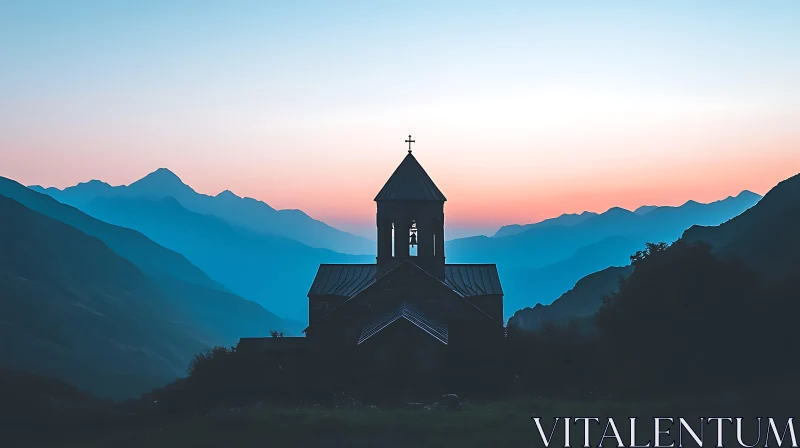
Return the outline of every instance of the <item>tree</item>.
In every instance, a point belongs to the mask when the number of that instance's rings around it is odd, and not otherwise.
[[[634,271],[620,286],[620,290],[606,299],[595,317],[595,322],[604,346],[610,348],[609,364],[613,365],[619,386],[636,393],[664,392],[700,385],[707,379],[713,378],[717,384],[735,379],[733,372],[742,373],[740,351],[742,346],[757,346],[758,333],[754,327],[761,308],[759,279],[755,272],[737,260],[716,258],[708,245],[679,241],[671,245],[649,243],[644,251],[639,251],[631,257]]]

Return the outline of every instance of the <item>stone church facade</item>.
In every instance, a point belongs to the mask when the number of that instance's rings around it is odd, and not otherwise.
[[[377,256],[375,264],[324,264],[320,266],[308,293],[309,319],[304,338],[263,338],[241,339],[239,349],[274,351],[291,346],[312,356],[316,353],[331,359],[347,359],[360,365],[362,372],[388,372],[404,378],[429,375],[450,368],[467,367],[495,358],[501,347],[505,332],[503,321],[503,292],[495,264],[447,264],[444,240],[444,213],[445,197],[410,151],[377,195]]]

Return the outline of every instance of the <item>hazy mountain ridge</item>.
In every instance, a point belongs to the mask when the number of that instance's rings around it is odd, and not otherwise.
[[[618,288],[620,279],[627,277],[632,271],[632,267],[628,265],[623,267],[610,267],[583,277],[572,288],[548,305],[537,304],[533,307],[529,307],[516,311],[508,322],[508,326],[515,326],[527,330],[540,330],[546,323],[563,324],[577,318],[581,318],[593,315],[601,307],[603,297],[615,292]]]
[[[800,218],[800,174],[781,182],[767,193],[757,204],[717,226],[692,226],[683,233],[681,240],[689,242],[701,242],[711,245],[715,254],[740,259],[761,272],[768,281],[784,282],[789,278],[800,273],[800,265],[796,261],[796,254],[800,253],[800,235],[796,231]],[[546,322],[561,324],[593,314],[600,307],[603,297],[617,290],[620,277],[627,277],[631,271],[631,265],[619,268],[612,267],[586,276],[577,282],[575,287],[548,305],[539,304],[519,310],[509,320],[509,324],[518,325],[523,329],[537,330]],[[690,202],[689,206],[696,207],[700,204]]]
[[[16,201],[31,209],[76,228],[89,235],[99,238],[118,254],[131,261],[146,273],[155,276],[168,275],[192,283],[222,290],[223,286],[215,282],[197,267],[193,265],[182,255],[156,244],[137,231],[109,224],[88,215],[74,207],[63,204],[47,195],[38,193],[10,179],[0,177],[0,194]]]
[[[609,266],[623,266],[629,263],[628,257],[649,241],[675,241],[682,235],[683,231],[695,224],[717,225],[743,212],[758,202],[760,196],[746,190],[738,195],[707,204],[689,201],[678,207],[671,206],[648,208],[635,213],[615,206],[602,214],[565,215],[528,226],[518,233],[506,232],[504,237],[475,237],[451,241],[447,245],[448,261],[458,263],[496,263],[506,292],[505,311],[507,316],[533,303],[548,304],[572,287],[580,278]]]
[[[161,245],[181,253],[198,266],[233,292],[259,303],[283,317],[305,322],[308,316],[306,295],[320,263],[374,263],[374,257],[341,254],[325,249],[311,248],[292,239],[236,227],[219,218],[190,211],[172,197],[155,200],[141,198],[99,197],[83,207],[86,212],[101,220],[140,231]],[[268,329],[264,329],[261,334],[266,336]]]
[[[162,168],[127,186],[112,186],[104,182],[95,180],[59,190],[55,188],[30,187],[37,191],[50,195],[62,202],[82,209],[96,198],[111,197],[144,198],[154,200],[173,197],[187,209],[198,213],[215,216],[237,226],[257,232],[274,234],[296,240],[310,247],[330,249],[340,253],[357,254],[374,254],[376,246],[374,241],[336,229],[296,209],[276,210],[264,202],[251,198],[239,197],[227,189],[215,196],[198,193],[167,169]]]
[[[272,329],[290,333],[283,321],[257,304],[227,292],[188,282],[162,273],[149,278],[132,263],[110,249],[104,242],[62,222],[36,212],[13,200],[0,195],[0,209],[3,219],[0,228],[4,251],[0,256],[0,305],[3,309],[2,344],[4,362],[33,371],[59,377],[95,393],[119,398],[146,391],[185,374],[189,359],[200,350],[213,345],[235,345],[240,337],[268,335]]]
[[[586,211],[579,214],[563,214],[557,217],[545,219],[536,223],[524,225],[518,224],[514,224],[502,226],[493,236],[498,237],[509,236],[521,233],[534,227],[540,228],[552,225],[570,226],[581,222],[585,220],[598,215],[598,213]]]
[[[800,226],[800,173],[781,182],[768,192],[756,206],[717,226],[693,226],[684,232],[681,239],[691,242],[702,241],[712,246],[714,252],[719,255],[739,258],[759,270],[769,278],[780,278],[792,272],[800,273],[800,265],[797,261],[797,256],[800,252],[800,235],[797,230]]]
[[[655,211],[659,211],[659,213],[670,213],[670,211],[682,210],[686,210],[692,207],[700,206],[719,207],[725,204],[731,204],[735,202],[734,200],[747,201],[758,201],[762,196],[747,190],[744,190],[736,196],[729,196],[724,199],[704,204],[691,200],[686,202],[680,206],[641,206],[632,212],[626,209],[619,207],[613,207],[603,213],[598,213],[586,211],[579,214],[563,214],[554,218],[550,218],[534,223],[521,225],[517,224],[507,225],[500,228],[494,237],[502,237],[515,235],[526,232],[531,230],[549,226],[572,226],[586,221],[590,219],[599,217],[610,214],[616,214],[621,216],[627,213],[631,213],[638,216],[643,216]]]

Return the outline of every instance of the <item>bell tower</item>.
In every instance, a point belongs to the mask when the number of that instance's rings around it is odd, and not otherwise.
[[[411,135],[406,141],[409,145],[408,154],[394,172],[375,198],[377,205],[377,274],[380,276],[404,260],[409,259],[432,275],[440,279],[444,278],[445,264],[444,241],[444,209],[445,197],[412,154],[411,145]]]

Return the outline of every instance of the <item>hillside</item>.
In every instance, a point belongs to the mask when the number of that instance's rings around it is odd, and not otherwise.
[[[174,198],[188,210],[205,215],[212,215],[231,224],[254,232],[272,234],[295,240],[313,248],[324,248],[343,253],[354,254],[374,254],[376,246],[373,241],[341,231],[311,217],[299,210],[276,210],[263,201],[239,196],[227,190],[214,196],[198,193],[169,170],[162,168],[127,186],[113,186],[97,180],[79,184],[62,190],[37,186],[30,187],[51,196],[62,202],[82,209],[97,198],[138,198],[157,200],[169,197]]]
[[[119,255],[131,261],[147,274],[154,276],[170,276],[187,282],[223,290],[222,286],[215,282],[197,267],[193,265],[180,254],[160,246],[138,232],[106,223],[91,217],[71,206],[63,204],[47,195],[38,193],[10,179],[0,177],[0,194],[16,201],[35,211],[64,223],[101,240]]]
[[[218,344],[234,344],[243,333],[254,336],[268,334],[269,329],[282,329],[288,334],[297,334],[297,325],[293,323],[284,323],[281,318],[253,303],[231,293],[179,253],[163,247],[137,231],[107,223],[90,216],[75,208],[61,203],[48,196],[34,192],[11,180],[0,178],[0,194],[10,193],[13,198],[41,213],[77,228],[86,234],[97,237],[118,254],[132,262],[161,287],[169,289],[169,299],[186,312],[198,312],[199,324],[205,328],[226,328],[225,332],[213,333]]]
[[[800,253],[800,239],[795,228],[800,220],[800,174],[779,183],[755,205],[737,216],[718,226],[693,226],[684,232],[681,240],[688,242],[703,242],[712,246],[713,252],[724,257],[734,257],[744,261],[770,279],[779,281],[776,291],[784,292],[780,288],[788,284],[787,277],[800,271],[795,254]],[[544,322],[564,323],[573,318],[578,318],[595,313],[602,302],[602,297],[616,290],[619,278],[628,276],[632,269],[630,265],[622,268],[612,267],[586,276],[577,282],[573,288],[548,305],[539,304],[519,310],[509,320],[508,324],[531,330],[539,329]],[[546,268],[531,270],[528,278],[533,284],[563,270]],[[553,266],[563,264],[579,269],[581,257],[574,257]],[[651,214],[659,208],[646,211]]]
[[[10,199],[0,196],[0,295],[0,360],[15,368],[56,377],[102,396],[121,397],[135,395],[167,382],[183,374],[191,356],[212,342],[208,336],[187,321],[178,310],[169,305],[160,292],[134,264],[116,254],[101,241],[65,224],[33,211]]]
[[[508,321],[508,326],[515,326],[527,330],[538,330],[546,323],[564,324],[574,319],[590,316],[597,312],[601,305],[604,297],[618,290],[620,279],[627,277],[633,271],[631,266],[623,267],[610,267],[586,276],[579,280],[574,287],[548,305],[537,304],[533,307],[527,307],[516,312]]]
[[[517,310],[535,303],[548,304],[573,286],[580,278],[609,266],[622,266],[628,264],[628,257],[634,252],[644,247],[646,242],[660,241],[671,242],[677,240],[686,229],[695,224],[717,225],[743,212],[758,202],[760,196],[745,190],[737,196],[706,204],[690,201],[678,207],[645,207],[634,212],[617,207],[600,214],[586,213],[579,215],[566,215],[539,223],[505,229],[494,237],[476,237],[450,241],[447,246],[448,263],[496,263],[506,292],[505,305],[506,316],[510,316]]]
[[[142,198],[100,197],[84,206],[85,211],[101,220],[140,231],[156,242],[180,253],[236,294],[257,302],[283,317],[303,322],[308,318],[306,295],[320,263],[374,263],[374,257],[345,255],[324,249],[312,248],[287,238],[234,227],[227,222],[214,216],[196,213],[186,209],[174,198],[151,200]]]
[[[746,262],[771,278],[778,278],[798,270],[797,254],[800,253],[800,238],[797,230],[800,226],[800,175],[796,175],[781,182],[768,192],[758,204],[740,215],[716,227],[694,226],[685,231],[681,239],[691,242],[702,241],[712,246],[715,253],[724,256],[734,256]]]

